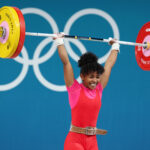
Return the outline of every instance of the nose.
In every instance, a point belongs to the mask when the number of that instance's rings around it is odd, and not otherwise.
[[[97,79],[95,78],[93,78],[93,82],[96,83],[97,81]]]

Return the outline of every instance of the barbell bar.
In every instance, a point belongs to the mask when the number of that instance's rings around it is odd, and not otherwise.
[[[84,40],[95,41],[104,42],[108,43],[109,41],[110,40],[101,38],[93,37],[88,37],[82,36],[68,35],[64,35],[64,38],[68,38],[75,39]],[[117,40],[116,42],[123,45],[137,46],[141,46],[145,48],[148,48],[148,43],[142,44],[144,43],[136,43],[132,42],[122,41]],[[49,37],[56,37],[56,34],[41,33],[27,32],[24,34],[27,36],[34,36]]]
[[[24,44],[25,36],[32,36],[51,37],[56,37],[56,34],[43,33],[25,32],[25,23],[23,15],[20,9],[15,7],[10,7],[7,6],[0,8],[0,57],[3,58],[14,58],[18,56],[21,51]],[[136,42],[119,41],[115,41],[121,44],[126,45],[135,46],[135,54],[138,65],[144,70],[150,70],[150,21],[143,26],[139,32],[137,37]],[[93,37],[79,36],[69,35],[64,35],[64,38],[69,39],[73,39],[86,40],[93,41],[104,42],[108,43],[109,41],[110,40],[101,38]]]
[[[67,38],[75,39],[84,40],[95,41],[104,42],[108,43],[109,41],[110,40],[101,38],[93,37],[89,37],[81,36],[69,35],[65,35],[62,37]],[[122,41],[116,40],[116,42],[123,45],[138,46],[144,47],[145,49],[150,47],[149,46],[148,44],[150,43],[144,43],[146,44],[140,43],[136,43],[132,42]],[[56,37],[56,34],[42,33],[40,33],[36,32],[38,33],[32,32],[25,32],[25,35],[28,36],[33,36],[48,37]],[[4,32],[4,29],[2,28],[0,28],[0,36],[1,38]]]

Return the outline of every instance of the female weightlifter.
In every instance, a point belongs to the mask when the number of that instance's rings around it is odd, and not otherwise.
[[[98,150],[98,146],[96,136],[96,134],[100,134],[104,135],[108,131],[99,129],[96,128],[97,120],[101,104],[102,91],[106,86],[108,82],[110,76],[111,70],[114,65],[116,61],[120,45],[117,43],[115,43],[115,40],[111,38],[109,41],[109,44],[112,45],[111,52],[104,66],[104,67],[97,62],[98,60],[97,56],[90,52],[83,54],[80,58],[78,62],[78,66],[81,68],[80,71],[80,76],[82,80],[82,81],[81,85],[74,77],[74,73],[65,48],[64,46],[63,37],[63,33],[59,33],[61,34],[56,34],[56,38],[54,38],[55,41],[58,48],[58,52],[61,60],[63,64],[64,74],[64,78],[68,93],[70,106],[71,108],[71,115],[72,117],[70,130],[66,138],[64,146],[64,150]]]

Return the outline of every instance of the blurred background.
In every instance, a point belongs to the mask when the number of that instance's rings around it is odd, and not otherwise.
[[[68,95],[66,91],[63,74],[63,67],[58,55],[57,50],[51,38],[37,37],[32,37],[26,36],[24,46],[21,54],[15,59],[0,59],[0,150],[62,150],[66,136],[69,130],[71,119],[70,108],[68,100]],[[131,1],[127,0],[125,1],[113,0],[104,1],[98,0],[78,0],[74,1],[66,0],[59,1],[43,0],[9,0],[0,2],[0,7],[7,6],[14,6],[20,8],[25,18],[27,32],[35,32],[52,33],[63,32],[74,35],[102,37],[103,38],[114,37],[124,41],[128,41],[135,42],[139,31],[143,25],[149,21],[149,9],[150,1],[146,0],[140,1],[135,0]],[[138,65],[135,58],[135,48],[132,46],[121,45],[117,61],[112,71],[108,86],[103,90],[102,105],[99,116],[97,126],[100,128],[108,130],[108,134],[104,136],[97,136],[99,149],[104,150],[150,150],[150,112],[149,108],[150,102],[149,94],[150,88],[150,72],[142,70]],[[80,70],[77,65],[77,61],[80,55],[86,51],[90,51],[96,54],[99,58],[99,62],[104,65],[108,55],[110,47],[107,43],[93,42],[91,41],[65,40],[65,45],[71,61],[76,79],[79,77]]]

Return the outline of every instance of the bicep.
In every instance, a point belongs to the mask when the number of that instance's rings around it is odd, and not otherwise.
[[[72,67],[70,63],[70,62],[64,65],[64,78],[66,86],[69,87],[73,84],[74,80],[74,75]]]

